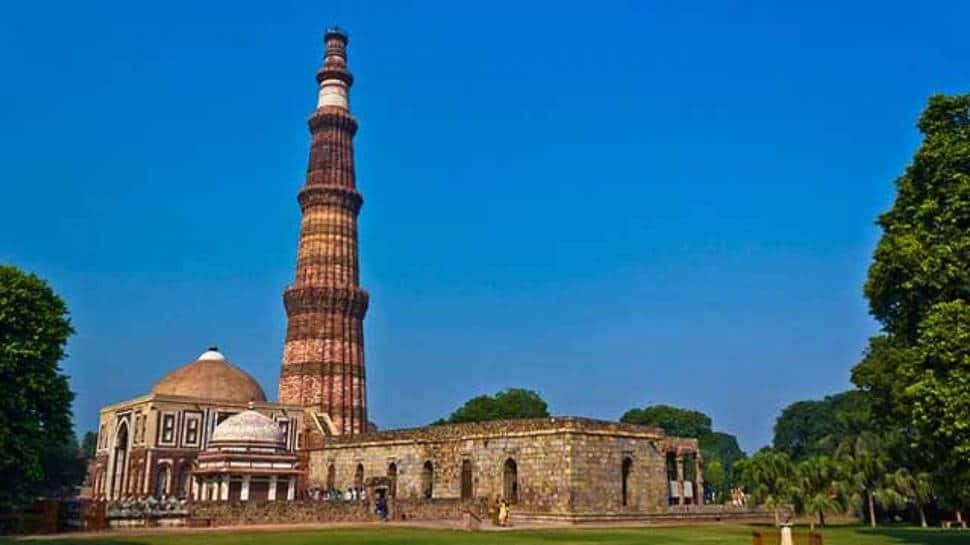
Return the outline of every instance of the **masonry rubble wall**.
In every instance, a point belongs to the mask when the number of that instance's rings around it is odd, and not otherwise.
[[[191,505],[190,525],[227,526],[258,524],[290,524],[324,522],[344,522],[355,523],[379,521],[372,502],[356,501],[304,501],[245,502],[196,502]],[[460,520],[467,511],[481,517],[481,504],[473,502],[466,503],[456,500],[404,500],[389,501],[389,519],[394,520]]]
[[[493,502],[498,498],[514,499],[514,512],[555,514],[588,513],[661,512],[669,505],[665,450],[670,443],[661,429],[572,417],[499,421],[471,424],[447,425],[329,438],[323,447],[310,452],[308,483],[310,487],[346,489],[356,487],[362,473],[363,481],[375,477],[394,477],[393,496],[406,499],[424,498],[428,479],[426,467],[430,464],[432,497],[436,499],[475,499]],[[696,439],[677,439],[678,448],[692,447],[696,450]],[[514,493],[509,489],[509,466],[514,466]],[[470,472],[471,486],[463,485],[463,469]]]

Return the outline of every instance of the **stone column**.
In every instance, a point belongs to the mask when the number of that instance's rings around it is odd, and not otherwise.
[[[240,501],[248,501],[249,497],[251,475],[244,475],[242,482],[240,496]]]
[[[268,501],[276,501],[277,480],[277,476],[273,474],[270,478],[269,484],[268,497]]]
[[[286,499],[289,501],[293,501],[295,498],[295,477],[291,476],[287,480],[287,495]]]
[[[221,476],[220,481],[219,499],[226,502],[229,498],[229,487],[230,475],[226,474]]]
[[[695,492],[696,504],[700,505],[704,505],[704,483],[701,466],[700,454],[696,453],[694,457],[695,469],[695,487],[698,492]]]
[[[682,505],[685,503],[684,492],[684,457],[682,454],[678,453],[676,457],[676,476],[679,488],[677,501],[678,505]]]

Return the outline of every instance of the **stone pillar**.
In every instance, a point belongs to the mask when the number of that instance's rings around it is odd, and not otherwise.
[[[289,501],[293,501],[295,498],[295,477],[291,476],[287,480],[287,495],[286,499]]]
[[[679,453],[676,456],[676,474],[679,490],[677,501],[678,505],[682,505],[685,503],[684,476],[684,456]]]
[[[695,488],[698,492],[695,492],[696,502],[699,505],[704,504],[704,483],[701,465],[702,467],[701,460],[699,453],[696,453],[694,457],[695,469]]]
[[[244,475],[242,482],[240,496],[240,501],[248,501],[249,497],[251,475]]]
[[[229,487],[230,475],[225,474],[220,477],[219,495],[219,499],[226,502],[229,498]]]
[[[277,481],[277,476],[273,474],[270,478],[269,484],[268,497],[268,501],[276,501]]]

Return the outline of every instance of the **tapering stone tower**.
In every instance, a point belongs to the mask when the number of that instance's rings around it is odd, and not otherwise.
[[[349,89],[353,81],[346,59],[347,34],[334,27],[325,34],[326,53],[323,64],[316,76],[319,86],[318,105],[308,121],[312,139],[305,185],[297,195],[302,215],[295,281],[283,294],[288,323],[279,388],[279,398],[282,403],[301,404],[317,414],[323,428],[341,434],[358,434],[368,429],[363,331],[362,323],[368,306],[368,295],[359,286],[357,219],[363,199],[356,189],[352,142],[358,123],[349,111]]]

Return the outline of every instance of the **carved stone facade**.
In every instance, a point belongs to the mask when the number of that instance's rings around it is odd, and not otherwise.
[[[152,496],[158,498],[168,496],[187,498],[193,495],[192,475],[198,454],[208,447],[216,427],[225,420],[252,407],[275,422],[284,438],[286,449],[292,452],[302,447],[304,439],[304,416],[302,407],[267,402],[258,385],[242,371],[230,364],[215,350],[209,350],[197,360],[177,369],[158,382],[150,394],[104,407],[100,412],[97,453],[88,471],[92,497],[111,499]]]
[[[357,218],[363,199],[356,189],[352,140],[357,130],[357,120],[350,114],[348,92],[353,80],[346,63],[347,34],[334,28],[325,34],[326,51],[324,62],[317,75],[320,88],[318,107],[308,120],[312,139],[305,184],[298,196],[302,217],[295,281],[283,294],[288,323],[279,387],[279,398],[283,403],[304,406],[316,412],[319,419],[326,421],[327,433],[356,434],[368,431],[363,324],[368,305],[368,295],[359,285]]]

